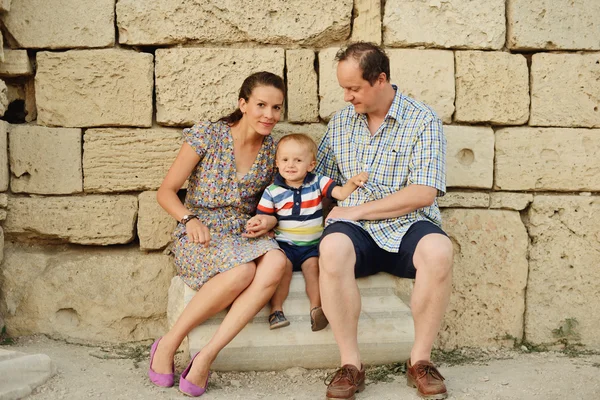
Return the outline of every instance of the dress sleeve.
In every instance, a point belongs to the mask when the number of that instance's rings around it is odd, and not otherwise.
[[[202,159],[206,153],[207,148],[209,147],[213,138],[211,124],[210,122],[201,122],[189,128],[183,130],[183,135],[184,142],[190,145],[200,157]]]
[[[446,191],[446,139],[443,132],[443,126],[440,118],[434,117],[433,119],[424,123],[424,127],[413,148],[412,156],[409,163],[409,171],[408,183],[429,186],[438,189],[438,196],[443,196]]]

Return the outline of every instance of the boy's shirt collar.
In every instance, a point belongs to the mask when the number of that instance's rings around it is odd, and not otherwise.
[[[286,184],[284,179],[278,171],[275,176],[274,183],[275,185],[283,187],[287,189],[294,190],[299,189],[297,188],[291,187]],[[308,172],[304,179],[303,183],[300,187],[312,181],[316,175],[312,172]]]

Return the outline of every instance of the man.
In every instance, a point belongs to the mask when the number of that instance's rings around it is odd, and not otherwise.
[[[361,171],[368,171],[369,181],[329,213],[320,246],[320,287],[323,309],[329,321],[341,355],[341,367],[332,378],[327,389],[327,399],[354,399],[354,394],[364,388],[364,370],[358,349],[357,332],[362,300],[354,277],[368,276],[383,271],[401,277],[415,279],[411,302],[415,333],[415,340],[407,365],[407,383],[416,388],[420,396],[429,399],[442,399],[447,397],[444,379],[430,361],[431,350],[450,298],[453,251],[452,243],[441,228],[441,218],[435,197],[445,194],[445,159],[446,145],[441,121],[429,107],[401,94],[396,86],[390,84],[389,59],[382,49],[373,44],[360,42],[338,51],[337,79],[344,92],[344,100],[352,103],[335,114],[319,147],[317,172],[342,182]]]

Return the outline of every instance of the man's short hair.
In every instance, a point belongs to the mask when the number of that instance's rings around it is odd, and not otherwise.
[[[357,61],[363,73],[361,77],[372,85],[374,84],[381,73],[386,73],[386,81],[390,82],[390,64],[389,59],[383,49],[373,43],[363,42],[357,42],[351,44],[345,48],[340,49],[337,53],[335,59],[337,61],[344,61],[351,58]]]

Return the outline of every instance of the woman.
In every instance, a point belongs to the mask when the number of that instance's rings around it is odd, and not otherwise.
[[[192,359],[181,375],[179,389],[187,395],[196,396],[203,394],[207,386],[210,366],[220,352],[258,312],[268,301],[274,292],[284,272],[286,258],[273,239],[263,236],[267,229],[265,224],[244,231],[246,222],[254,213],[261,193],[273,179],[275,147],[270,133],[281,116],[285,90],[283,80],[276,75],[266,72],[258,72],[245,79],[240,90],[238,108],[231,114],[215,122],[205,122],[184,130],[184,144],[157,193],[158,202],[168,213],[180,222],[176,228],[173,250],[178,274],[188,286],[198,291],[169,332],[154,343],[151,349],[149,376],[151,381],[160,386],[168,387],[173,385],[174,355],[181,342],[193,328],[230,305],[229,311],[211,340]],[[177,192],[189,177],[185,205],[178,199]]]

